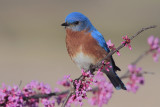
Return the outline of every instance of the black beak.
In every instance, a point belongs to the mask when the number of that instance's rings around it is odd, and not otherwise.
[[[66,22],[64,23],[62,23],[61,26],[68,26],[70,25]]]

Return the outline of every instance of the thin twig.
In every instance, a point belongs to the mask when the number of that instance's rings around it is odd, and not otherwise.
[[[20,82],[18,86],[20,89],[21,83],[22,85],[22,80],[20,80]]]
[[[142,72],[138,74],[138,76],[142,76],[144,74],[152,74],[153,76],[154,72],[152,72],[142,71]],[[128,72],[128,73],[120,77],[122,79],[128,78],[128,77],[132,75]]]
[[[147,50],[147,51],[140,55],[135,61],[130,64],[135,65],[140,61],[140,60],[150,52],[150,50]]]
[[[70,91],[65,100],[61,107],[65,107],[65,106],[67,103],[70,97],[71,97],[73,93],[74,92]]]
[[[141,54],[138,58],[137,56],[137,59],[130,64],[135,65],[147,55],[151,52],[156,50],[158,48],[154,49],[150,50],[150,49]],[[129,70],[128,70],[119,78],[124,78],[128,77],[130,73],[129,74]],[[151,73],[149,72],[145,72],[145,74]]]
[[[143,59],[145,55],[146,56],[149,52],[151,50],[148,50],[146,51],[140,55],[140,56],[136,58],[137,59],[130,64],[135,65],[139,62],[139,61]],[[128,69],[120,78],[122,79],[128,77],[130,74]]]
[[[66,94],[70,92],[69,90],[65,90],[67,91],[58,92],[54,92],[47,94],[38,94],[28,97],[23,97],[24,100],[35,99],[44,98],[48,98],[53,96],[57,96]]]

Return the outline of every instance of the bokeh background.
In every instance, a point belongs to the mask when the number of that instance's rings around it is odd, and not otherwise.
[[[113,43],[117,46],[121,43],[123,35],[127,35],[131,36],[143,27],[146,27],[152,25],[159,25],[156,29],[146,31],[138,37],[134,39],[131,44],[133,49],[131,52],[128,48],[123,48],[120,52],[121,56],[114,55],[115,63],[123,70],[117,74],[122,75],[127,69],[128,64],[130,63],[148,48],[147,40],[148,36],[153,35],[160,37],[160,0],[78,0],[9,0],[0,0],[0,84],[5,83],[8,85],[18,84],[22,81],[21,87],[28,83],[32,80],[42,81],[49,84],[54,88],[57,87],[56,82],[65,75],[71,74],[71,78],[77,78],[80,74],[80,70],[74,65],[70,59],[66,50],[65,43],[65,29],[60,26],[64,21],[67,14],[71,12],[77,11],[82,13],[89,17],[95,27],[103,34],[105,39],[107,40],[111,39]],[[146,82],[144,86],[140,87],[139,91],[135,94],[122,91],[115,91],[112,98],[107,106],[110,107],[159,107],[160,105],[159,98],[160,100],[160,62],[157,63],[153,62],[152,57],[149,55],[137,65],[141,67],[146,71],[154,72],[154,75],[145,75]],[[85,107],[89,106],[86,101],[84,105]]]

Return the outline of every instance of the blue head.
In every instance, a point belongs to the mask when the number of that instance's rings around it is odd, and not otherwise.
[[[66,26],[65,27],[70,29],[74,31],[79,31],[86,30],[90,31],[90,30],[94,29],[94,28],[89,20],[86,16],[81,13],[77,12],[73,12],[71,13],[66,17],[65,21],[66,22],[62,24],[62,26]]]

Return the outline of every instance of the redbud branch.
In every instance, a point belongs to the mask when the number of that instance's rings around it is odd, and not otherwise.
[[[23,97],[24,100],[28,100],[34,98],[32,99],[47,98],[54,96],[64,95],[68,94],[62,105],[62,107],[66,107],[65,106],[67,103],[69,99],[72,95],[73,93],[74,95],[75,91],[74,87],[71,87],[71,90],[67,90],[60,92],[53,92],[49,94],[38,94],[28,97]],[[100,61],[94,65],[91,66],[89,70],[86,71],[91,71],[91,73],[94,73],[95,72],[98,67],[99,69],[99,67],[102,63],[102,61],[107,59],[108,58],[116,52],[123,48],[125,45],[126,44],[123,44],[121,45],[117,48],[115,49],[117,50],[113,50],[110,52],[109,53],[107,56]],[[131,37],[130,36],[130,40],[131,40],[137,36],[144,31],[145,31],[152,28],[156,28],[155,24],[154,26],[150,26],[145,28],[143,28],[134,35]],[[134,64],[134,65],[138,63],[142,58],[143,60],[143,57],[147,55],[151,50],[150,50],[148,51],[147,51],[141,55],[133,62],[130,64]],[[124,79],[130,76],[129,71],[127,71],[124,75],[119,78]],[[92,92],[98,90],[98,88],[96,87],[91,90],[89,91]],[[81,80],[83,77],[83,75],[82,75],[77,79],[75,80]],[[143,72],[139,75],[145,74],[148,74],[148,72]]]
[[[92,69],[95,69],[99,67],[99,66],[103,63],[101,62],[105,60],[116,52],[118,51],[126,45],[124,44],[120,45],[117,49],[116,47],[116,50],[112,50],[111,53],[110,51],[108,55],[96,64],[93,66],[91,66],[93,67],[88,70]],[[134,35],[131,37],[130,36],[130,40],[131,40],[137,36],[144,31],[145,31],[152,28],[156,28],[158,26],[154,25],[152,26],[148,26],[150,27],[143,28]]]
[[[146,51],[138,57],[135,61],[130,64],[135,65],[139,62],[139,61],[143,59],[145,55],[146,56],[150,51],[151,50],[148,50]]]
[[[128,70],[124,75],[119,78],[124,79],[130,77],[131,75],[129,72]],[[155,74],[152,72],[144,71],[136,75],[138,76],[142,76],[144,74]]]
[[[61,107],[65,107],[65,106],[67,103],[70,97],[72,96],[73,92],[70,91],[68,95],[67,96],[66,100],[64,102]]]
[[[109,52],[107,56],[100,61],[94,65],[90,66],[90,68],[86,71],[91,71],[91,73],[94,73],[95,72],[98,67],[99,69],[99,67],[102,63],[102,61],[106,60],[108,58],[116,52],[123,48],[125,45],[126,44],[124,44],[120,45],[117,49],[116,47],[116,50],[111,50],[113,51]],[[143,28],[134,35],[131,37],[130,36],[130,40],[131,40],[137,36],[144,31],[145,31],[152,28],[156,28],[158,26],[154,25],[152,26],[148,26],[150,27]],[[67,103],[71,95],[72,94],[67,95],[70,96],[66,98],[62,106],[62,107],[66,107],[65,106]],[[77,79],[80,80],[81,80],[83,76],[82,75]]]
[[[54,96],[64,95],[70,92],[69,90],[65,90],[67,91],[58,92],[54,92],[47,94],[38,94],[31,96],[27,97],[23,97],[24,100],[35,99],[44,98],[48,98]]]
[[[156,48],[154,49],[150,49],[146,51],[138,57],[135,61],[130,64],[135,65],[140,61],[140,60],[144,58],[144,56],[148,55],[149,53],[154,51],[158,49]]]
[[[66,91],[59,92],[55,92],[48,94],[39,94],[28,97],[25,97],[22,99],[26,100],[30,99],[34,98],[32,99],[46,98],[54,96],[56,96],[68,94],[66,99],[68,100],[65,100],[62,106],[62,107],[66,107],[65,106],[67,103],[69,99],[74,92],[74,91],[71,92],[70,90],[66,90]],[[155,50],[155,49],[151,50],[148,50],[146,51],[142,54],[134,61],[130,64],[136,65],[140,60],[141,60],[145,57],[144,56],[148,55],[150,51],[151,52]],[[123,79],[128,78],[130,76],[131,76],[128,70],[127,70],[125,74],[124,74],[119,78]],[[140,76],[144,74],[153,74],[155,73],[151,72],[144,71],[139,74],[138,75]],[[95,87],[93,88],[91,89],[93,90],[89,90],[89,92],[93,92],[99,89],[97,88],[99,87]],[[84,76],[81,75],[78,79],[78,80],[82,77]]]
[[[131,63],[133,65],[135,65],[147,55],[150,54],[148,53],[156,50],[157,49],[152,49],[151,51],[150,49],[146,51],[139,56],[136,60]],[[128,77],[129,76],[130,76],[129,70],[127,70],[125,74],[124,74],[119,78],[123,79]],[[154,73],[148,72],[143,72],[140,74],[152,74]]]
[[[20,87],[22,83],[22,80],[20,80],[20,82],[18,86]]]
[[[68,96],[66,99],[67,99],[65,102],[65,103],[69,101],[66,101],[70,99],[68,97],[69,97],[74,93],[68,93],[71,91],[67,90],[66,91],[58,92],[54,92],[47,94],[38,94],[28,97],[23,97],[24,100],[28,100],[34,98],[32,99],[46,98],[54,96],[56,96],[68,94]],[[149,51],[150,52],[155,50],[148,50],[146,51],[142,54],[134,61],[130,64],[134,64],[134,65],[138,63],[138,62],[144,58],[144,56],[148,55]],[[119,78],[123,79],[128,78],[130,76],[129,71],[125,71],[127,72]],[[91,90],[90,91],[92,92],[98,89],[96,86],[95,88],[94,88]],[[152,72],[142,72],[142,74],[147,74]],[[84,77],[81,75],[78,79],[79,81],[81,77]],[[21,80],[19,85],[19,87],[22,82]],[[63,106],[67,104],[65,104],[61,107],[65,107]]]
[[[146,51],[139,56],[136,60],[131,63],[132,65],[136,65],[139,61],[143,59],[145,55],[146,56],[149,52],[151,50],[148,50]],[[128,77],[129,76],[130,76],[129,70],[128,70],[119,78],[123,79]]]
[[[91,71],[91,73],[93,73],[97,70],[94,69],[98,68],[99,68],[99,67],[102,63],[102,61],[106,60],[108,58],[116,52],[123,48],[125,45],[126,44],[121,44],[119,47],[114,50],[113,50],[110,52],[109,52],[107,56],[100,61],[94,65],[90,66],[90,68],[86,71]],[[130,37],[130,40],[134,40],[132,39],[134,38],[144,31],[145,31],[152,28],[156,28],[158,26],[154,25],[152,26],[148,26],[150,27],[143,28],[140,30],[134,35]],[[137,62],[139,59],[140,58],[141,60],[141,57],[145,56],[143,55],[141,56],[137,59],[138,60],[134,62],[137,63]],[[81,75],[77,80],[83,79],[82,78],[83,76]],[[127,73],[127,72],[126,71],[126,73]]]

